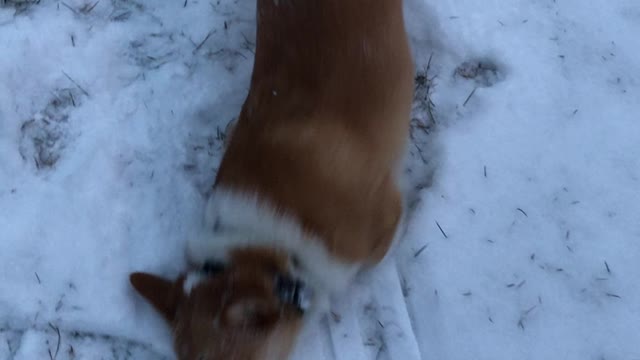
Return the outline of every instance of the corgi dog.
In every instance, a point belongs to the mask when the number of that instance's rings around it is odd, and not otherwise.
[[[399,172],[407,144],[413,89],[414,66],[403,19],[402,0],[257,0],[257,30],[255,59],[249,92],[229,139],[205,212],[202,234],[187,243],[187,256],[195,268],[172,280],[145,273],[132,273],[129,279],[133,286],[167,321],[173,330],[175,352],[179,360],[280,360],[288,358],[306,316],[311,312],[326,310],[329,296],[344,291],[358,271],[381,261],[394,241],[403,215],[403,199],[398,184]]]

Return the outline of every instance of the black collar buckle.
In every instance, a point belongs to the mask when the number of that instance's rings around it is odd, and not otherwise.
[[[299,311],[303,313],[310,308],[313,295],[313,291],[302,281],[298,279],[294,279],[285,275],[276,275],[275,282],[275,292],[282,302],[286,304],[292,305]]]
[[[201,272],[205,274],[206,275],[216,275],[224,271],[226,267],[226,266],[223,262],[219,261],[215,261],[211,260],[212,261],[207,261],[202,265]]]

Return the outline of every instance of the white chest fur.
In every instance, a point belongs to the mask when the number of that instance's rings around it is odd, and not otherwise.
[[[207,202],[201,235],[189,240],[187,251],[190,261],[198,265],[211,260],[225,262],[230,251],[234,249],[246,247],[268,247],[284,251],[297,260],[291,266],[292,275],[306,282],[313,290],[317,297],[322,298],[344,291],[360,268],[362,264],[351,264],[342,262],[332,257],[319,239],[313,234],[306,233],[294,218],[286,214],[280,214],[271,205],[252,194],[246,194],[217,188]]]

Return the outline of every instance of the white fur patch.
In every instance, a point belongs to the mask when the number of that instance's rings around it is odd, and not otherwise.
[[[293,275],[304,281],[313,288],[316,296],[315,306],[319,306],[318,301],[335,293],[344,291],[362,265],[342,262],[332,257],[319,239],[312,234],[304,232],[300,225],[291,216],[277,213],[273,206],[254,195],[217,188],[209,199],[206,207],[203,233],[188,243],[187,253],[191,261],[199,266],[208,260],[226,261],[228,253],[233,249],[256,246],[275,248],[285,251],[298,260],[300,264],[300,269],[292,269]]]
[[[188,273],[185,280],[184,279],[183,288],[184,293],[188,296],[194,288],[198,286],[200,282],[201,282],[205,279],[205,275],[201,274],[203,273],[193,271]]]

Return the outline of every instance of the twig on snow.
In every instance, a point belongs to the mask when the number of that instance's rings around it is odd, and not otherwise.
[[[64,71],[61,72],[84,94],[88,97],[90,97],[90,94],[72,78]]]
[[[215,30],[212,30],[208,32],[208,33],[202,41],[198,44],[197,45],[193,51],[194,54],[200,50],[200,49],[206,42],[215,32]]]
[[[74,13],[75,14],[77,15],[78,14],[77,10],[76,10],[65,2],[63,2],[65,1],[61,2],[63,6],[64,6]]]
[[[477,89],[477,87],[472,90],[472,91],[466,99],[464,103],[463,102],[463,107],[466,107],[467,104],[472,97],[475,93]]]
[[[100,2],[100,0],[97,0],[96,2],[91,5],[88,4],[83,7],[80,11],[85,15],[90,13]]]
[[[414,253],[414,258],[416,258],[420,256],[422,252],[428,248],[429,244],[427,243]]]
[[[437,226],[441,232],[445,239],[448,239],[448,237],[444,230],[443,229],[438,222],[439,221],[435,221],[435,222]]]

